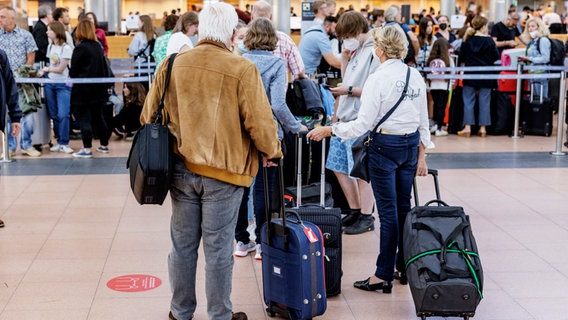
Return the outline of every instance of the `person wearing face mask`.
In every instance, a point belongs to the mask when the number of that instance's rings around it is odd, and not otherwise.
[[[368,23],[358,11],[350,11],[342,14],[336,27],[337,37],[343,40],[343,48],[341,58],[341,69],[343,77],[343,82],[330,89],[332,93],[339,101],[334,111],[333,121],[339,123],[350,123],[356,119],[361,105],[361,95],[362,89],[368,77],[380,65],[380,59],[373,57],[373,40],[369,33]],[[374,230],[374,219],[372,215],[374,206],[373,193],[370,184],[363,180],[349,176],[353,165],[353,158],[351,149],[354,139],[341,139],[333,136],[330,141],[330,148],[326,163],[326,168],[334,172],[349,204],[349,210],[342,213],[346,214],[343,220],[345,234],[358,234]]]
[[[520,17],[518,13],[512,12],[506,17],[501,21],[497,23],[493,26],[491,30],[491,34],[499,51],[499,54],[501,54],[503,50],[508,49],[515,48],[518,44],[515,40],[515,38],[520,36],[520,33],[516,25],[519,23]]]
[[[540,18],[533,18],[528,20],[523,35],[527,38],[531,37],[527,44],[526,55],[518,57],[518,60],[523,62],[530,63],[530,65],[535,66],[541,65],[543,66],[547,65],[550,61],[551,43],[549,39],[548,40],[549,31]],[[532,79],[534,96],[540,96],[542,91],[543,97],[548,97],[548,79]],[[531,73],[542,73],[546,71],[531,71]]]
[[[374,292],[379,290],[385,293],[392,293],[395,267],[399,270],[404,270],[402,246],[402,230],[406,216],[411,207],[411,192],[414,176],[425,176],[428,170],[425,158],[425,147],[433,147],[430,137],[426,99],[426,86],[422,76],[417,69],[409,67],[402,62],[408,50],[408,42],[401,28],[395,25],[388,25],[371,31],[371,38],[374,43],[372,50],[380,61],[380,66],[368,78],[362,90],[361,102],[356,119],[349,122],[338,122],[330,126],[316,128],[309,133],[308,137],[315,140],[334,135],[344,140],[357,138],[376,127],[384,117],[384,122],[379,125],[368,149],[368,164],[373,192],[380,221],[380,247],[374,274],[364,280],[356,281],[354,287],[361,290]],[[401,102],[390,116],[385,115],[397,104],[397,100]]]
[[[482,137],[486,137],[486,126],[491,125],[490,105],[491,103],[491,90],[497,88],[497,80],[463,79],[464,123],[465,127],[462,131],[458,131],[458,135],[465,137],[470,137],[471,133],[471,126],[476,124],[480,126],[478,135]],[[481,16],[477,16],[471,21],[471,26],[466,33],[461,48],[458,60],[458,64],[462,66],[492,66],[499,58],[499,53],[494,41],[487,34],[487,19]],[[479,111],[478,120],[476,122],[474,108],[477,99],[479,103]],[[468,74],[484,74],[488,71],[479,71],[477,72],[468,72]]]
[[[246,24],[241,21],[240,20],[236,28],[236,32],[235,37],[233,40],[232,52],[237,55],[241,56],[248,51],[245,46],[244,43],[244,39],[248,30],[248,28]]]
[[[455,35],[451,30],[448,17],[445,15],[440,15],[437,20],[438,22],[439,29],[437,33],[435,35],[436,38],[440,38],[442,37],[446,39],[449,43],[450,45],[456,40],[456,36]]]

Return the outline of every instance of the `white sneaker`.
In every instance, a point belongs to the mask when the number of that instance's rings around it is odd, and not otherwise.
[[[257,244],[256,247],[255,260],[260,260],[258,261],[262,260],[262,254],[261,245],[259,244]]]
[[[234,254],[235,256],[240,257],[245,257],[251,252],[256,250],[256,243],[253,241],[248,241],[250,242],[246,244],[242,243],[244,242],[238,241]]]
[[[56,145],[55,143],[52,147],[51,146],[49,150],[52,152],[59,152],[61,147],[60,145],[56,143]]]
[[[67,153],[65,154],[70,154],[74,152],[74,150],[67,145],[60,145],[59,151],[62,152]]]
[[[435,133],[435,136],[438,137],[443,136],[447,136],[448,134],[448,132],[442,129],[439,130],[438,129]]]
[[[33,147],[30,147],[30,148],[23,150],[21,150],[22,154],[29,155],[27,156],[34,157],[39,157],[41,156],[41,152],[40,152]]]
[[[434,133],[438,130],[438,126],[437,124],[433,124],[430,128],[430,133]]]

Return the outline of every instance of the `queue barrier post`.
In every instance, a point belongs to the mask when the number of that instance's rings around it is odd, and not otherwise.
[[[522,99],[522,79],[518,78],[517,77],[516,86],[516,93],[515,106],[514,125],[513,134],[510,138],[516,139],[520,138],[519,133],[520,110],[521,101]],[[517,74],[520,78],[523,72],[523,65],[522,63],[518,63],[517,70]]]
[[[0,159],[0,163],[7,163],[15,161],[10,157],[10,155],[8,141],[8,111],[6,108],[5,127],[5,131],[2,135],[3,145],[2,151],[3,149],[3,156],[1,160]]]
[[[558,105],[557,132],[555,151],[551,152],[552,155],[559,156],[564,156],[567,154],[564,152],[562,152],[562,143],[564,123],[564,117],[565,111],[564,107],[566,98],[566,71],[561,71],[560,82],[560,88]]]

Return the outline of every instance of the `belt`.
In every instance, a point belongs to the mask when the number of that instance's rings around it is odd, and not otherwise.
[[[378,133],[382,134],[391,135],[405,136],[413,134],[415,132],[407,133],[400,133],[390,132],[383,129],[380,129]]]

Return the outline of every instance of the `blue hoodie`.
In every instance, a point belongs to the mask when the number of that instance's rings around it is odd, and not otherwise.
[[[301,124],[292,114],[286,104],[286,69],[282,60],[268,51],[256,50],[252,50],[242,55],[255,64],[260,73],[264,87],[272,108],[273,113],[278,123],[278,136],[282,141],[283,135],[283,130],[294,133],[298,133],[301,128]]]

